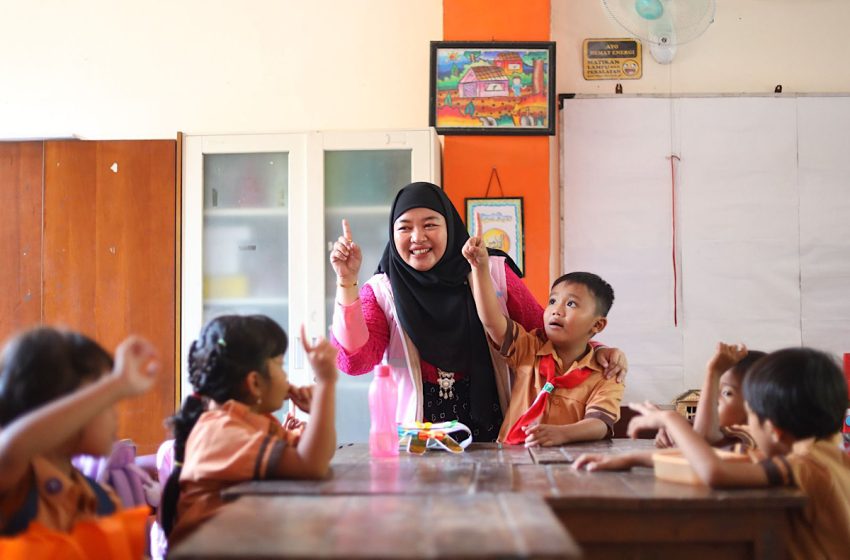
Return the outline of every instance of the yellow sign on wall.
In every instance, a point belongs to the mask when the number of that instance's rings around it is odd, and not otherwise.
[[[583,43],[583,75],[585,80],[613,80],[640,79],[642,75],[642,54],[640,41],[633,39],[585,39]]]

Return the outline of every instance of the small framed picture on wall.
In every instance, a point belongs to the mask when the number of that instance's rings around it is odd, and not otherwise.
[[[501,250],[513,259],[520,271],[524,272],[524,230],[523,197],[501,198],[465,198],[466,214],[466,222],[470,235],[475,235],[477,220],[481,219],[482,231],[482,237],[485,245],[489,248]]]
[[[430,66],[430,124],[441,134],[509,135],[553,135],[555,128],[555,42],[432,42]]]

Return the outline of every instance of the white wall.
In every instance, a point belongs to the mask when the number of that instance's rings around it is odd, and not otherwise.
[[[429,41],[442,39],[442,0],[246,0],[241,2],[218,0],[150,0],[143,2],[104,0],[0,0],[0,138],[77,136],[93,139],[126,138],[174,138],[178,130],[190,133],[258,132],[321,129],[420,128],[428,125],[428,93]]]
[[[847,62],[850,58],[850,41],[846,41],[850,10],[850,1],[840,0],[718,0],[715,21],[702,36],[690,43],[680,46],[672,64],[664,66],[655,62],[646,47],[643,54],[644,73],[640,80],[622,80],[624,93],[772,93],[776,84],[783,84],[783,92],[850,92],[850,75]],[[552,0],[552,40],[557,42],[557,92],[614,94],[614,81],[585,81],[582,76],[581,44],[585,38],[624,38],[629,36],[607,13],[601,0]]]

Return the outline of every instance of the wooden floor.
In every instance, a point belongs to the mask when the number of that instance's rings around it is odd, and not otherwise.
[[[805,497],[794,489],[717,490],[656,480],[651,469],[640,468],[627,472],[591,473],[574,471],[569,464],[581,451],[619,452],[652,448],[652,440],[615,440],[528,452],[524,447],[475,444],[458,456],[430,449],[423,457],[402,453],[398,459],[371,459],[364,444],[341,446],[332,463],[332,473],[322,481],[257,481],[238,484],[224,492],[230,502],[218,516],[172,551],[171,558],[285,558],[354,557],[411,558],[461,557],[480,558],[576,557],[576,541],[584,558],[784,558],[782,539],[789,513],[804,507]]]

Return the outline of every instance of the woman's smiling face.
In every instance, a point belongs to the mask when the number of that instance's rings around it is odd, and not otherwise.
[[[446,251],[447,243],[447,227],[445,218],[439,213],[428,208],[420,207],[408,210],[398,217],[393,224],[393,233],[394,243],[399,256],[409,265],[417,271],[424,272],[434,267],[441,259]]]

